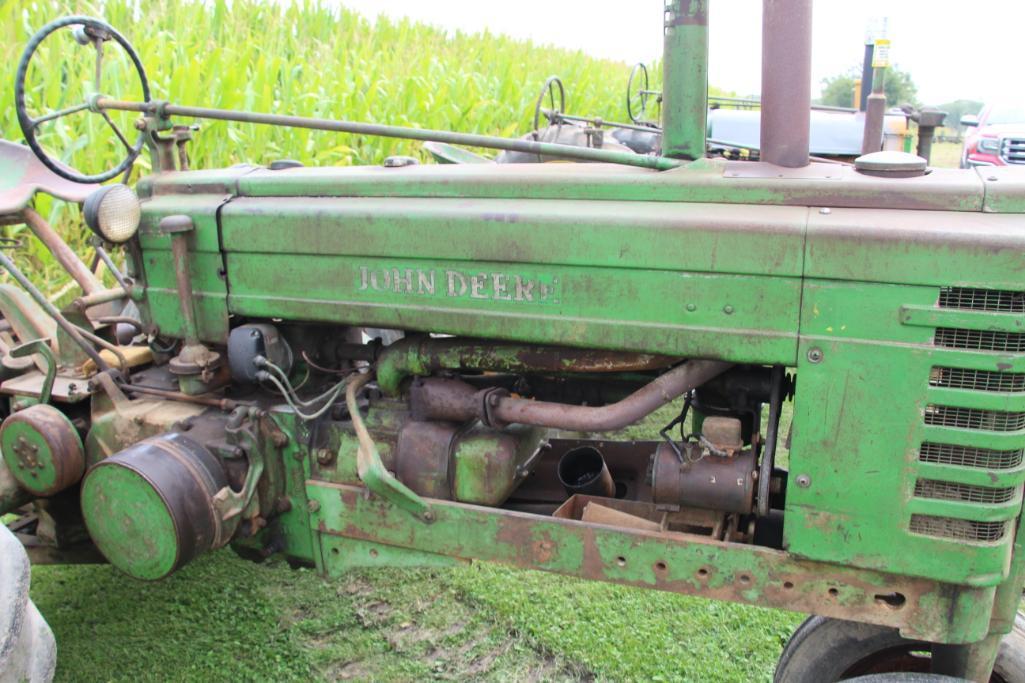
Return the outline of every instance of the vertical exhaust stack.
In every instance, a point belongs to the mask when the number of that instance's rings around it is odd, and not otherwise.
[[[699,159],[705,157],[707,132],[708,48],[708,0],[666,0],[665,8],[662,105],[662,121],[663,127],[662,156],[681,159]]]
[[[809,165],[810,132],[811,86],[812,0],[763,0],[762,75],[760,160],[779,166],[797,168]]]

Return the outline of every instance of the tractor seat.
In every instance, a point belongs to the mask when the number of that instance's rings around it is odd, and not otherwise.
[[[89,194],[99,188],[99,184],[81,184],[63,178],[55,174],[40,162],[29,148],[4,140],[0,140],[0,216],[19,214],[29,203],[36,192],[41,191],[53,196],[70,202],[79,203],[83,202]]]

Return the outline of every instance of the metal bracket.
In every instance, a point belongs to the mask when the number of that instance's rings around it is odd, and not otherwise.
[[[265,469],[265,459],[254,434],[248,428],[228,429],[237,436],[242,444],[249,463],[249,467],[242,489],[237,493],[227,485],[213,496],[213,506],[223,522],[235,521],[231,524],[222,525],[222,532],[226,538],[218,539],[218,544],[234,535],[235,530],[242,517],[243,513],[254,499],[257,487]],[[236,410],[249,410],[241,408]]]
[[[370,491],[391,503],[411,513],[422,521],[430,523],[434,521],[435,515],[426,501],[392,475],[384,466],[377,449],[363,421],[356,398],[359,391],[374,377],[373,373],[366,373],[358,376],[350,382],[346,390],[346,401],[350,416],[359,441],[357,456],[357,469],[359,477]]]
[[[10,349],[10,356],[17,358],[29,357],[37,353],[42,356],[45,361],[46,366],[44,383],[40,391],[39,402],[43,404],[49,403],[57,373],[57,360],[49,345],[51,340],[47,338],[28,341]]]

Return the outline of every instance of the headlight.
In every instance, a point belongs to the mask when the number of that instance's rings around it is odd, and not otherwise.
[[[992,138],[984,137],[979,139],[977,145],[977,150],[980,152],[995,154],[999,152],[1000,148],[1000,140],[997,138]]]
[[[106,241],[117,244],[126,242],[136,234],[140,223],[141,209],[139,199],[132,189],[122,184],[114,184],[102,187],[93,193],[86,199],[83,210],[85,222],[93,232]]]

